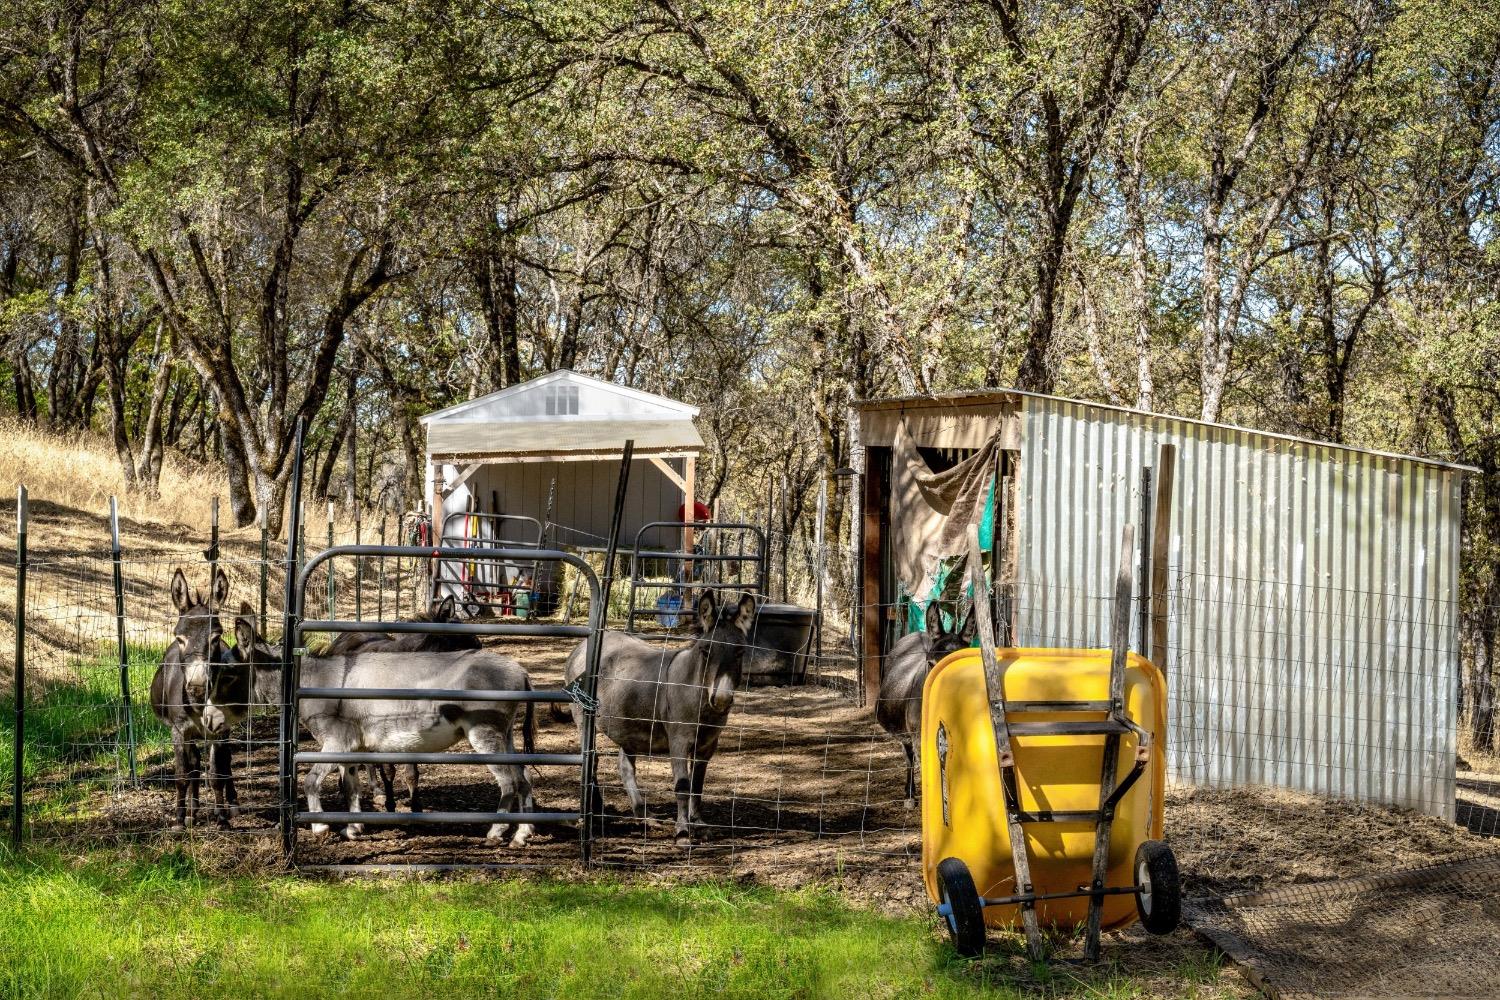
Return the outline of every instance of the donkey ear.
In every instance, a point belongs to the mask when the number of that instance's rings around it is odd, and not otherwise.
[[[234,630],[238,650],[247,657],[259,638],[255,627],[253,615],[242,614],[235,619]]]
[[[717,604],[714,591],[710,589],[706,589],[701,592],[696,605],[696,623],[700,632],[706,635],[712,630],[716,622],[717,614]]]
[[[925,630],[929,638],[935,641],[941,639],[945,633],[941,609],[938,600],[933,600],[927,605],[925,613]]]
[[[756,612],[756,603],[753,596],[747,593],[741,597],[733,624],[743,634],[747,637]]]
[[[254,610],[248,601],[242,600],[240,606],[238,613],[239,616],[253,619],[255,614]]]
[[[181,568],[177,568],[170,585],[170,592],[173,603],[179,613],[185,613],[192,605],[192,598],[186,578]]]
[[[971,644],[977,636],[977,616],[972,605],[957,632],[966,644]]]
[[[438,623],[455,621],[456,603],[453,595],[449,594],[440,600],[435,606],[432,616],[434,622]]]
[[[229,583],[227,576],[222,569],[218,569],[213,580],[212,599],[215,606],[222,605],[228,595]]]

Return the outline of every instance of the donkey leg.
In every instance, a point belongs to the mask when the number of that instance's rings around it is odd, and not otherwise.
[[[233,746],[231,742],[225,741],[220,744],[223,756],[221,772],[224,778],[228,817],[232,818],[240,815],[237,790],[234,780],[232,759],[233,751]]]
[[[222,744],[218,741],[209,741],[207,745],[208,771],[208,784],[213,798],[212,817],[222,829],[229,826],[226,796],[226,790],[228,775]]]
[[[360,794],[361,788],[361,782],[355,768],[346,768],[341,773],[341,780],[348,810],[353,813],[358,813],[362,811]],[[351,823],[344,826],[343,837],[347,840],[357,839],[364,833],[364,826],[360,823]]]
[[[677,801],[677,813],[674,837],[678,846],[689,846],[691,842],[691,824],[693,781],[693,768],[697,755],[695,751],[697,726],[668,724],[667,729],[667,739],[674,779],[674,791]]]
[[[187,815],[187,825],[192,826],[197,822],[199,809],[199,792],[201,777],[201,758],[200,751],[196,743],[190,740],[186,744],[186,749],[188,765],[187,770],[187,792],[188,796]]]
[[[187,817],[186,812],[187,778],[190,766],[186,742],[179,733],[174,733],[174,774],[175,796],[175,818],[171,829],[179,830],[185,828]]]
[[[419,812],[423,809],[418,796],[418,775],[417,766],[413,764],[405,765],[404,774],[409,801],[409,811],[414,812]],[[392,768],[390,783],[394,784],[394,768]]]
[[[622,782],[629,797],[634,814],[643,818],[646,814],[646,801],[638,786],[634,754],[622,748],[619,753],[618,767]]]
[[[692,768],[692,780],[689,805],[689,824],[701,824],[701,800],[708,762],[707,758],[694,760]]]
[[[371,795],[373,800],[375,792],[374,776],[373,771],[378,768],[381,787],[384,797],[384,807],[385,811],[391,812],[396,810],[396,802],[394,785],[395,769],[394,765],[386,764],[372,765]]]
[[[491,764],[487,765],[501,792],[497,812],[520,812],[531,799],[530,785],[523,766]],[[480,753],[515,753],[515,748],[509,725],[501,729],[491,725],[479,725],[469,729],[466,734],[471,746]],[[535,827],[529,823],[512,824],[497,822],[488,831],[487,840],[494,842],[505,840],[508,833],[510,846],[523,847],[535,833]]]
[[[304,783],[304,789],[308,805],[309,812],[317,813],[322,811],[320,789],[323,781],[329,773],[333,771],[337,765],[326,763],[319,763],[310,768]],[[328,824],[319,822],[311,825],[311,832],[315,834],[327,833],[330,829]]]

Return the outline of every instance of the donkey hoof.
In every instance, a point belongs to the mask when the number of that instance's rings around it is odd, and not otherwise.
[[[510,846],[518,848],[525,847],[535,832],[534,827],[528,824],[522,824],[510,841]]]
[[[313,823],[310,828],[313,835],[321,835],[329,833],[330,829],[330,825],[323,823]]]
[[[241,813],[241,807],[236,804],[228,806],[228,816],[231,818],[238,817]]]
[[[687,848],[692,846],[693,839],[690,833],[686,831],[678,831],[674,836],[674,842],[677,847]]]
[[[363,824],[348,824],[343,831],[343,836],[345,840],[357,840],[364,836],[364,829]]]
[[[181,831],[185,829],[185,824],[183,820],[174,820],[168,828],[172,831]]]

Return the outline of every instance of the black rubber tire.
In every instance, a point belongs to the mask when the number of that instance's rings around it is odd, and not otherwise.
[[[1137,885],[1136,900],[1138,913],[1142,924],[1148,932],[1158,935],[1169,934],[1178,927],[1181,916],[1181,886],[1178,866],[1173,853],[1168,845],[1161,841],[1148,840],[1143,842],[1137,850],[1133,869]]]
[[[961,859],[949,857],[940,862],[936,869],[941,901],[949,905],[951,912],[946,920],[953,947],[959,955],[967,958],[978,957],[983,953],[985,945],[985,925],[980,897],[969,869]]]

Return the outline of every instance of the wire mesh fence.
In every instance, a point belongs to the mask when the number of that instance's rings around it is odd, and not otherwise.
[[[1198,913],[1249,913],[1255,908],[1231,898],[1284,885],[1485,856],[1500,835],[1500,754],[1466,743],[1469,722],[1458,713],[1450,677],[1434,678],[1425,663],[1453,653],[1454,607],[1395,607],[1374,590],[1324,588],[1314,595],[1279,583],[1183,574],[1170,585],[1171,655],[1164,667],[1169,691],[1167,832],[1182,861],[1188,893],[1205,901]],[[610,867],[750,875],[779,885],[835,876],[884,899],[922,904],[920,812],[907,804],[908,759],[899,736],[878,726],[862,681],[886,674],[906,617],[905,606],[862,604],[850,550],[794,536],[770,540],[769,597],[817,611],[802,684],[740,686],[716,730],[702,773],[686,777],[702,793],[687,838],[678,839],[682,756],[664,734],[641,745],[622,774],[619,747],[631,731],[666,729],[670,702],[701,704],[712,684],[702,678],[658,677],[646,702],[599,703],[601,814],[595,862]],[[19,758],[25,842],[75,850],[112,842],[155,839],[258,864],[279,864],[280,773],[279,698],[268,699],[229,730],[240,814],[182,834],[170,833],[176,779],[171,730],[150,710],[150,685],[177,624],[169,587],[177,568],[206,593],[215,567],[229,580],[223,617],[246,614],[279,651],[287,551],[282,541],[229,532],[222,539],[161,537],[144,528],[130,531],[116,555],[104,530],[94,539],[48,524],[28,553],[21,621],[27,695],[17,742],[13,693],[5,704],[0,799],[14,800]],[[331,865],[484,863],[498,859],[561,867],[577,864],[577,829],[543,831],[523,850],[487,843],[484,826],[458,823],[299,837],[298,861]],[[337,561],[308,582],[307,613],[384,622],[427,610],[433,570],[429,559],[364,557]],[[1002,580],[1006,630],[1017,643],[1039,646],[1097,646],[1108,624],[1111,598],[1104,583]],[[419,807],[455,811],[492,811],[498,794],[493,773],[479,764],[418,766]],[[576,640],[507,637],[484,644],[521,664],[537,687],[564,684]],[[532,766],[526,772],[539,808],[577,808],[580,790],[576,768]],[[537,752],[577,752],[577,718],[537,707]],[[398,774],[389,802],[381,774],[361,769],[357,784],[362,806],[411,811],[414,796]],[[689,648],[695,635],[654,619],[641,640],[657,649]],[[883,626],[886,653],[866,657],[860,627],[870,611]],[[587,594],[557,600],[552,620],[587,620]],[[760,651],[749,633],[709,651],[742,659]],[[347,787],[323,790],[328,800],[352,808]],[[310,524],[306,547],[316,553],[328,536]],[[391,524],[388,541],[411,541],[409,526]],[[1346,915],[1328,924],[1330,935],[1356,926]],[[626,607],[611,602],[612,624],[623,628]],[[335,525],[334,543],[354,541],[352,530]],[[319,749],[304,731],[297,746]],[[123,616],[116,613],[116,565]],[[584,553],[603,572],[601,553]]]

